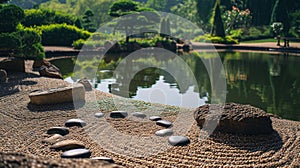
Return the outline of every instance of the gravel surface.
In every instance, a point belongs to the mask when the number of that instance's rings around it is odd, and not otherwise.
[[[0,152],[0,167],[52,167],[111,167],[115,166],[134,167],[245,167],[295,167],[300,166],[300,122],[272,118],[273,128],[277,131],[273,134],[265,136],[236,136],[228,134],[215,134],[207,139],[198,138],[206,133],[200,130],[195,122],[190,122],[189,117],[193,117],[191,109],[181,109],[174,107],[158,105],[153,105],[143,102],[133,102],[137,109],[142,110],[148,108],[144,113],[150,116],[156,115],[156,111],[162,112],[163,119],[173,122],[174,135],[187,136],[191,142],[188,146],[178,146],[172,147],[167,145],[168,137],[154,137],[155,132],[164,128],[147,119],[137,119],[130,116],[125,119],[116,119],[108,117],[109,112],[117,109],[112,104],[112,95],[96,91],[87,92],[88,100],[95,96],[99,105],[98,110],[88,108],[87,104],[80,108],[84,113],[77,113],[72,103],[53,105],[34,106],[30,104],[28,94],[35,90],[67,86],[69,84],[61,80],[40,77],[34,73],[14,73],[9,75],[9,80],[7,84],[0,84]],[[113,159],[117,165],[113,165],[100,161],[92,161],[88,159],[59,159],[62,152],[49,149],[51,145],[41,141],[51,136],[46,134],[48,128],[63,126],[66,120],[79,117],[88,123],[84,128],[70,127],[70,132],[65,138],[83,142],[86,148],[90,149],[93,157],[105,156]],[[149,150],[161,150],[160,152],[142,157],[135,157],[131,154],[144,154]],[[179,129],[188,124],[192,125],[186,134]],[[119,134],[126,135],[132,137],[133,143],[122,138]],[[94,117],[95,112],[102,112],[106,115],[102,118]],[[190,115],[180,115],[177,111],[183,111]],[[119,133],[114,135],[113,129]],[[125,103],[123,107],[129,106]],[[181,121],[176,120],[181,117]],[[161,141],[166,143],[162,145]]]

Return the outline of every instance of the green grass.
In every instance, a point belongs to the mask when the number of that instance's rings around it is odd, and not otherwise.
[[[272,42],[276,43],[277,41],[277,40],[273,38],[269,38],[267,39],[253,40],[247,41],[243,41],[239,43],[259,43],[268,42]]]

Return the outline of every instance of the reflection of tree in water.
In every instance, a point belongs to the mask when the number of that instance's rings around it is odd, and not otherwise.
[[[280,56],[275,57],[271,55],[267,57],[263,54],[259,54],[255,53],[255,58],[254,54],[248,53],[247,54],[239,53],[241,57],[237,59],[231,58],[230,54],[224,56],[225,60],[224,63],[226,67],[228,80],[227,79],[228,87],[227,102],[236,102],[244,104],[250,104],[261,108],[270,113],[276,114],[282,117],[295,120],[300,120],[299,113],[294,109],[299,109],[300,105],[300,100],[299,96],[300,92],[300,77],[298,73],[300,69],[299,65],[291,67],[288,65],[291,60],[288,61],[284,58]],[[240,74],[242,73],[247,76],[246,80],[241,79]]]

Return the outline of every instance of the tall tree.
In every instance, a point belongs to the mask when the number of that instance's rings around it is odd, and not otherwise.
[[[276,0],[271,17],[271,25],[274,22],[281,22],[283,25],[283,33],[286,35],[289,31],[290,25],[289,21],[288,6],[287,7],[288,3],[284,0]]]
[[[212,24],[211,35],[216,36],[225,37],[225,31],[224,26],[221,15],[220,6],[220,0],[216,0],[216,2],[214,8],[212,19]]]

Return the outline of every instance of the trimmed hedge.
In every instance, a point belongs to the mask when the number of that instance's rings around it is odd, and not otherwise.
[[[213,43],[226,44],[238,44],[238,40],[234,39],[230,36],[222,37],[216,36],[212,36],[208,34],[207,34],[203,36],[199,36],[194,39],[194,41],[199,42],[209,42]]]
[[[0,5],[0,33],[4,33],[17,31],[16,30],[16,28],[19,23],[24,19],[25,15],[23,9],[15,5]]]
[[[75,16],[68,14],[56,11],[49,10],[43,9],[32,9],[28,10],[25,10],[25,17],[23,21],[22,20],[22,25],[26,26],[27,27],[33,26],[37,26],[53,24],[61,24],[65,23],[69,25],[75,25],[78,27],[81,27],[81,25],[76,25],[76,24],[80,22],[76,22],[77,18]]]
[[[91,35],[91,33],[87,31],[80,29],[75,26],[64,24],[53,24],[49,25],[45,25],[32,28],[39,32],[42,38],[42,44],[45,46],[72,46],[73,42],[80,39],[88,39]]]

